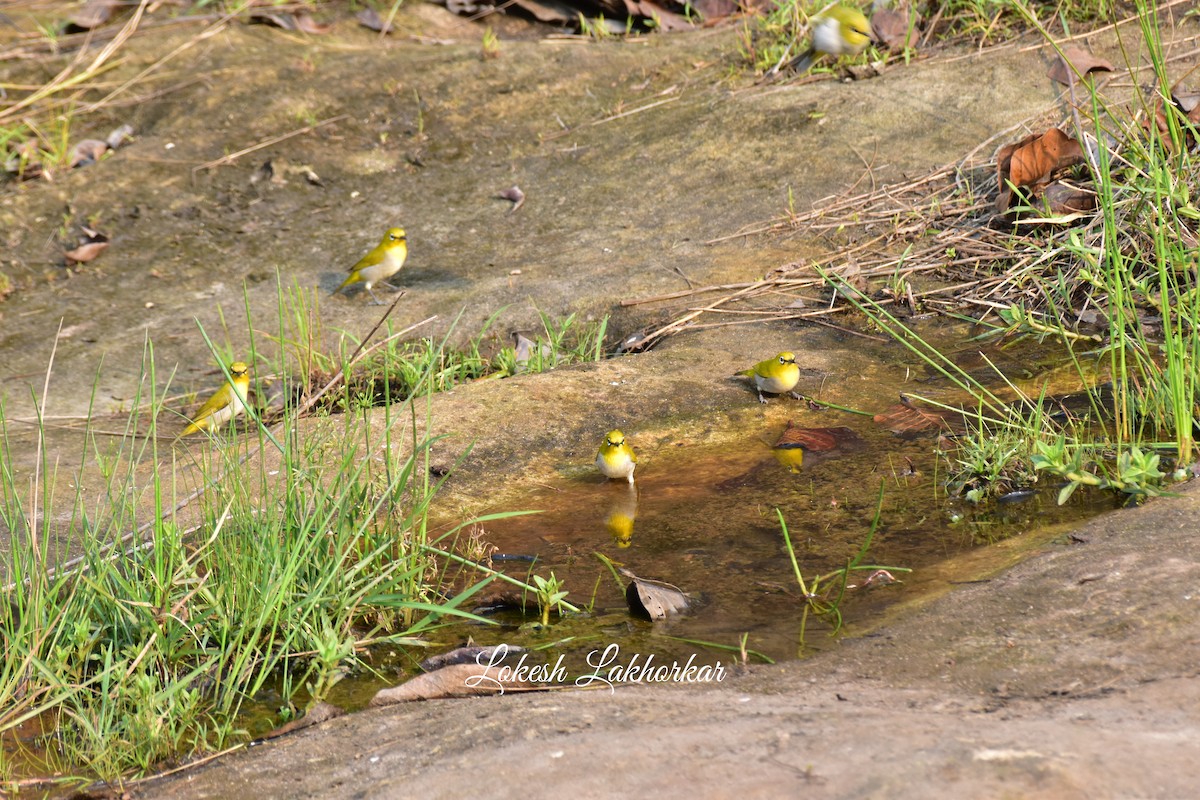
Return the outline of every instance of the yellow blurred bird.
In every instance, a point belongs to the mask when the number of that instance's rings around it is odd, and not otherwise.
[[[379,244],[365,255],[347,271],[351,274],[330,294],[335,294],[352,285],[362,283],[377,305],[383,304],[373,292],[372,287],[396,274],[404,265],[407,254],[407,245],[406,234],[403,228],[394,227],[387,230]]]
[[[794,426],[793,422],[789,420],[786,427],[772,448],[773,454],[779,463],[793,473],[798,473],[802,467],[806,450],[807,437],[805,435],[805,430]]]
[[[192,421],[180,436],[186,436],[201,430],[215,431],[246,410],[246,399],[250,382],[247,363],[238,361],[229,366],[229,372],[231,381],[227,381],[220,389],[207,399],[194,416]]]
[[[787,64],[784,69],[793,68],[800,72],[807,71],[820,55],[832,55],[836,56],[860,53],[870,41],[871,33],[870,24],[862,12],[855,8],[839,4],[833,4],[812,17],[810,22],[811,44],[808,50]]]
[[[634,484],[634,471],[636,464],[635,454],[620,430],[613,430],[608,433],[599,449],[595,462],[597,467],[603,475],[610,479],[627,479],[630,484]]]
[[[800,395],[792,391],[799,381],[800,371],[795,362],[795,353],[785,351],[780,353],[774,358],[760,362],[753,367],[737,374],[752,377],[761,403],[766,403],[763,392],[775,394],[790,393],[794,399],[802,399]]]

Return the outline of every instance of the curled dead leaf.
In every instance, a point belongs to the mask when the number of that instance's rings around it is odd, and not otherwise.
[[[392,28],[392,24],[384,21],[375,9],[368,7],[356,13],[356,21],[362,26],[374,31],[384,33],[389,33]]]
[[[1048,76],[1053,80],[1064,85],[1069,85],[1076,80],[1076,75],[1086,78],[1095,72],[1114,71],[1113,65],[1106,60],[1095,56],[1089,52],[1077,46],[1068,46],[1063,49],[1062,56],[1055,59],[1048,72]]]
[[[256,11],[249,14],[246,19],[248,24],[260,24],[279,28],[285,30],[317,35],[329,33],[334,25],[318,23],[307,11],[301,10],[293,13],[288,13],[277,11]]]
[[[383,706],[421,700],[502,694],[506,691],[523,690],[527,691],[539,687],[523,680],[505,679],[499,668],[484,664],[465,663],[450,665],[433,672],[420,674],[398,686],[380,691],[370,700],[370,706]]]
[[[899,51],[915,46],[920,18],[918,13],[913,7],[896,9],[882,8],[873,13],[870,21],[873,39],[885,45],[889,51]]]
[[[319,702],[307,711],[304,716],[290,721],[274,729],[261,738],[268,740],[323,723],[327,721],[341,716],[346,713],[342,708],[325,702]]]
[[[499,198],[511,201],[515,204],[510,208],[510,213],[517,211],[525,203],[525,193],[516,185],[502,191],[498,195]]]
[[[1065,181],[1054,181],[1045,187],[1041,195],[1041,204],[1046,213],[1052,216],[1076,218],[1080,215],[1088,214],[1097,208],[1097,196],[1093,190],[1077,186]]]
[[[113,10],[122,4],[119,0],[87,0],[82,7],[68,18],[66,29],[66,33],[77,33],[91,30],[107,22],[111,17]]]
[[[109,245],[108,237],[95,231],[85,228],[85,241],[73,249],[64,252],[68,267],[78,263],[87,263],[98,257]]]
[[[419,663],[420,668],[427,672],[433,672],[451,665],[488,663],[498,655],[502,658],[509,653],[520,653],[525,652],[525,648],[512,645],[504,644],[495,646],[484,646],[470,645],[457,648],[448,652],[432,656]]]
[[[639,577],[629,570],[621,569],[621,574],[631,579],[625,590],[627,604],[633,613],[656,622],[686,612],[692,606],[692,600],[687,594],[677,587],[668,583]]]
[[[1005,213],[1011,204],[1013,187],[1034,187],[1035,192],[1039,184],[1047,182],[1052,172],[1082,163],[1084,159],[1084,153],[1078,141],[1055,127],[1045,132],[1029,136],[1014,144],[1006,145],[997,154],[997,170],[1000,189],[996,202],[999,213]]]
[[[72,147],[69,160],[70,168],[76,168],[86,166],[96,163],[110,149],[107,142],[94,139],[86,139],[77,143]]]

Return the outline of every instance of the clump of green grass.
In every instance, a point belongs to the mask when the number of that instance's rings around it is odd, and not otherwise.
[[[893,572],[911,573],[909,568],[883,566],[863,563],[881,523],[884,492],[881,486],[876,510],[869,531],[854,555],[849,558],[844,566],[825,574],[811,576],[806,580],[803,575],[794,549],[783,513],[776,507],[775,511],[781,528],[784,541],[804,603],[801,613],[799,636],[800,647],[805,646],[809,614],[814,614],[829,626],[831,635],[840,631],[843,624],[842,605],[854,573],[871,572],[865,583],[881,580],[886,583],[894,581]]]
[[[226,430],[178,441],[159,428],[167,416],[148,343],[143,383],[122,434],[112,438],[86,429],[72,509],[51,508],[53,471],[40,429],[38,474],[28,486],[11,460],[11,448],[0,448],[0,526],[12,541],[0,564],[7,587],[0,609],[0,635],[7,655],[0,667],[0,735],[37,720],[44,731],[22,765],[0,758],[0,780],[11,781],[31,771],[113,781],[139,775],[189,754],[228,747],[248,737],[241,713],[266,687],[282,696],[290,713],[327,697],[345,672],[362,668],[364,647],[412,642],[446,618],[476,618],[462,609],[465,601],[493,578],[508,581],[534,593],[539,588],[502,575],[455,551],[460,525],[435,538],[429,532],[429,507],[442,481],[431,477],[428,454],[436,439],[417,437],[417,400],[462,379],[471,354],[452,353],[428,340],[406,345],[393,338],[362,362],[341,361],[348,377],[333,394],[349,407],[364,364],[398,389],[385,407],[382,427],[353,425],[353,415],[318,417],[302,428],[294,423],[295,402],[266,416],[254,410]],[[250,323],[249,361],[284,384],[280,395],[295,400],[312,393],[310,371],[333,370],[334,359],[317,348],[324,332],[314,322],[315,303],[305,293],[281,294],[278,329],[268,340]],[[575,357],[574,345],[600,355],[604,324],[576,342],[585,325],[544,317],[546,341],[561,364]],[[219,346],[204,336],[218,361],[238,353],[227,328]],[[8,440],[8,423],[0,406],[0,439]],[[287,424],[268,427],[267,417],[282,417]],[[576,610],[555,593],[554,605]],[[74,558],[61,551],[63,541],[71,543]],[[463,525],[509,516],[502,512]],[[96,496],[80,487],[98,485]]]

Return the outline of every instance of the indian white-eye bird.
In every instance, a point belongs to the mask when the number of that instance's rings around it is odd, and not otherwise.
[[[394,227],[387,230],[379,244],[366,254],[348,270],[350,274],[331,294],[335,294],[352,285],[362,283],[377,305],[383,304],[374,294],[372,287],[396,274],[404,265],[407,254],[407,245],[406,234],[403,228]]]
[[[186,436],[201,430],[215,431],[246,410],[246,399],[250,381],[247,363],[238,361],[230,365],[229,370],[230,379],[206,401],[194,415],[192,421],[180,436]]]
[[[799,72],[807,71],[820,55],[836,56],[860,53],[870,41],[871,31],[868,19],[856,8],[839,4],[833,4],[812,17],[810,21],[811,41],[809,50],[785,65]]]
[[[634,471],[636,464],[636,457],[625,436],[620,430],[612,430],[606,436],[599,449],[595,462],[597,467],[603,475],[610,479],[627,479],[630,484],[634,484]]]
[[[760,362],[750,369],[737,374],[752,377],[761,403],[766,403],[763,392],[775,394],[790,393],[793,398],[802,399],[793,389],[799,381],[800,371],[795,362],[794,352],[780,352],[776,357]]]

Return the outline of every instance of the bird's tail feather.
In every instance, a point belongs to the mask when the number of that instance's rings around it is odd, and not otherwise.
[[[798,72],[805,72],[811,68],[816,59],[817,52],[814,48],[810,48],[809,50],[793,59],[785,65],[785,69],[792,69]]]

